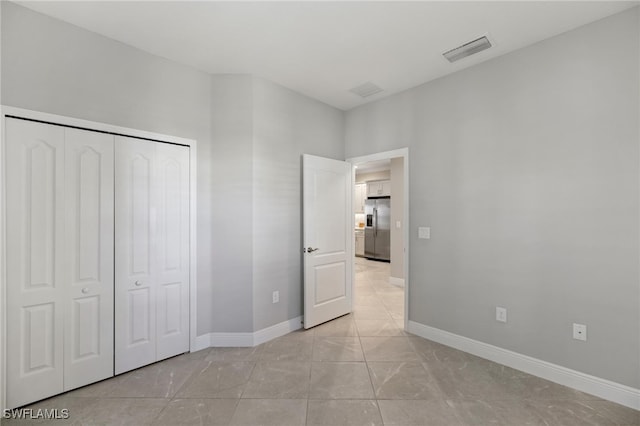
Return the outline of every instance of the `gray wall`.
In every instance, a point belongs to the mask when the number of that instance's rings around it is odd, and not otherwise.
[[[211,283],[213,279],[211,267],[211,253],[214,248],[211,223],[212,210],[210,110],[210,75],[143,52],[118,42],[8,2],[1,2],[2,12],[2,97],[1,104],[193,139],[198,142],[198,334],[209,332],[211,323]],[[225,242],[215,240],[219,246]]]
[[[211,332],[253,332],[253,258],[252,254],[253,234],[252,224],[253,212],[253,77],[246,75],[217,75],[211,77],[211,115],[212,153],[211,157],[213,205],[210,216],[207,220],[211,222],[213,247],[210,257],[212,272],[212,317]]]
[[[211,77],[212,84],[211,109],[213,190],[215,194],[212,222],[214,241],[225,241],[224,246],[215,246],[212,254],[213,270],[213,315],[212,332],[247,332],[256,331],[302,315],[301,224],[301,154],[306,153],[341,159],[343,152],[344,121],[342,112],[271,82],[247,75],[216,75]],[[280,294],[280,303],[272,304],[272,293],[276,289]]]
[[[346,121],[346,158],[409,146],[410,154],[410,320],[638,388],[640,384],[639,227],[639,14],[636,8],[349,112]],[[572,340],[572,322],[588,325],[588,342]],[[494,321],[496,305],[508,308],[508,324]],[[431,226],[431,240],[417,240],[417,226]]]
[[[302,315],[301,214],[301,157],[303,153],[343,160],[344,115],[342,111],[311,99],[278,85],[262,79],[254,78],[253,176],[253,274],[254,330],[258,330]],[[272,304],[272,293],[276,289],[280,294],[280,303]]]
[[[390,247],[391,253],[390,276],[395,278],[404,279],[404,227],[408,225],[404,223],[404,158],[399,157],[391,159],[390,171],[391,187],[391,218]],[[398,220],[401,224],[401,228],[395,227]]]
[[[409,146],[411,158],[411,282],[410,319],[625,384],[640,388],[639,356],[638,221],[639,18],[637,8],[347,113],[346,158]],[[278,157],[283,149],[341,158],[342,113],[267,82],[243,76],[210,76],[12,4],[2,1],[2,104],[184,137],[198,139],[198,331],[253,331],[300,314],[299,260],[299,212],[295,211],[294,154]],[[572,321],[589,325],[589,342],[570,340]],[[493,320],[495,304],[509,308],[509,323],[500,325]],[[417,225],[432,226],[432,240],[416,240]],[[281,304],[270,305],[271,290],[281,289]],[[257,220],[267,206],[267,222]],[[220,200],[236,207],[225,209]],[[285,263],[272,262],[286,256]]]
[[[198,142],[198,334],[212,332],[251,332],[302,315],[300,240],[300,154],[307,153],[334,158],[343,158],[344,116],[343,112],[269,82],[246,75],[209,75],[158,57],[11,3],[2,2],[2,104],[194,139]],[[271,304],[272,290],[280,290],[280,304]]]

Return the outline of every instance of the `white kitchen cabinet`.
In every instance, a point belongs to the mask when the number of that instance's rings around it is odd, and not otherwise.
[[[355,184],[354,209],[354,213],[364,213],[365,201],[367,197],[367,184]]]
[[[360,256],[363,257],[364,255],[364,246],[365,248],[364,239],[364,230],[356,230],[355,233],[355,252],[356,256]]]
[[[380,197],[391,196],[391,182],[388,180],[384,181],[372,181],[367,183],[367,197]]]

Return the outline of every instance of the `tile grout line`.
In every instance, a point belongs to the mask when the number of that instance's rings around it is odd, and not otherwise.
[[[373,393],[374,400],[378,411],[379,417],[384,426],[384,419],[382,415],[382,411],[380,405],[380,401],[378,398],[377,392],[372,380],[371,371],[368,362],[369,362],[364,350],[362,343],[360,331],[357,325],[357,323],[354,316],[354,323],[356,331],[362,352],[370,382]],[[381,298],[380,297],[377,291],[374,290],[377,299]],[[383,307],[386,312],[386,308],[383,303]]]
[[[308,425],[309,421],[309,406],[310,400],[311,380],[311,376],[313,368],[313,356],[315,351],[316,343],[316,334],[314,329],[313,334],[311,353],[311,358],[309,363],[310,365],[308,379],[307,391],[306,400],[305,425]]]

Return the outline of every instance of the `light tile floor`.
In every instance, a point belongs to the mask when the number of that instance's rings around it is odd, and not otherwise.
[[[215,348],[180,356],[35,404],[29,408],[68,409],[71,419],[52,421],[48,424],[143,425],[331,425],[577,425],[640,425],[640,412],[600,399],[408,334],[403,331],[404,305],[403,290],[388,284],[389,264],[356,259],[355,312],[310,330],[295,332],[254,348]],[[39,423],[12,420],[2,424]]]

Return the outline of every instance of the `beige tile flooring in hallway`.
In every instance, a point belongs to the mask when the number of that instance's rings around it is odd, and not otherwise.
[[[639,412],[529,375],[405,333],[402,329],[404,313],[403,290],[388,284],[389,264],[356,259],[355,313],[306,331],[297,331],[254,348],[214,348],[180,356],[35,404],[29,408],[69,409],[69,420],[48,421],[48,424],[137,425],[331,425],[514,425],[640,425]],[[11,420],[5,424],[25,424],[38,423]]]

